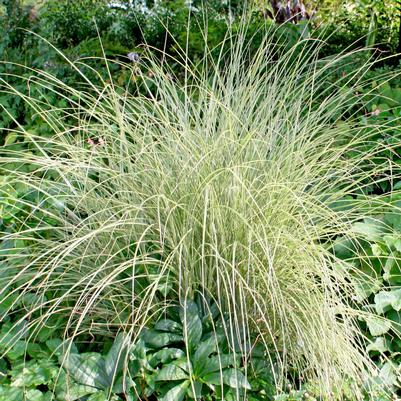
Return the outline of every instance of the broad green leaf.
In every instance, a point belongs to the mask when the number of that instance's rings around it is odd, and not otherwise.
[[[387,281],[391,286],[400,286],[401,284],[401,264],[398,255],[392,255],[387,258],[384,268],[385,273],[383,275],[383,279]]]
[[[106,373],[110,379],[110,381],[120,373],[126,360],[127,360],[128,352],[129,348],[124,335],[121,332],[116,338],[105,359],[104,368]]]
[[[382,384],[387,388],[394,386],[397,382],[397,378],[398,374],[397,367],[393,362],[389,361],[390,362],[386,362],[380,370],[379,375],[379,379],[381,383]]]
[[[184,398],[188,388],[190,384],[190,380],[185,380],[185,381],[174,387],[167,392],[164,396],[159,398],[159,401],[182,401]]]
[[[27,346],[27,354],[32,358],[37,359],[49,357],[49,352],[44,350],[41,346],[40,344],[34,343],[29,343]]]
[[[141,338],[132,346],[131,351],[131,359],[145,359],[146,357],[146,348],[144,339]]]
[[[37,342],[44,343],[48,340],[55,337],[55,333],[57,333],[57,330],[62,328],[64,323],[64,317],[57,314],[53,314],[45,321],[38,327],[38,331],[36,337],[35,337]]]
[[[163,364],[171,362],[172,360],[185,357],[185,354],[183,350],[176,348],[165,348],[161,350],[152,355],[149,360],[149,364],[153,367],[157,367],[156,366],[161,363]]]
[[[197,381],[193,382],[192,381],[188,389],[188,396],[192,399],[200,399],[202,396],[202,390],[203,384]]]
[[[401,251],[401,239],[396,236],[392,235],[386,235],[382,237],[385,242],[386,246],[392,250],[394,250]]]
[[[384,216],[384,222],[392,226],[393,228],[399,232],[401,232],[401,217],[399,213],[389,213]],[[399,188],[396,188],[397,184],[401,189],[401,181],[395,185],[395,190]]]
[[[33,293],[28,293],[23,295],[21,302],[24,307],[34,307],[38,305],[41,305],[47,301],[47,299],[44,295],[40,296]]]
[[[146,344],[147,345],[153,348],[162,348],[170,344],[178,343],[183,341],[183,337],[181,335],[173,333],[153,330],[145,330],[142,335],[142,337]]]
[[[393,296],[390,291],[382,291],[378,293],[377,293],[374,298],[376,312],[379,314],[383,314],[386,310],[388,310],[391,304]]]
[[[30,401],[44,401],[49,398],[44,395],[41,391],[35,389],[31,389],[26,392],[26,399]]]
[[[401,309],[401,289],[397,289],[399,290],[393,290],[391,291],[393,295],[393,299],[391,303],[392,308],[396,311],[400,311]]]
[[[0,401],[19,401],[24,400],[24,390],[6,386],[0,386]]]
[[[202,371],[200,374],[203,375],[214,372],[222,370],[230,366],[238,366],[240,357],[234,354],[225,354],[221,355],[215,355],[207,358]]]
[[[188,361],[186,357],[184,357],[172,361],[171,364],[172,364],[179,367],[183,370],[187,372],[192,372],[193,369],[191,361]]]
[[[98,392],[92,394],[87,400],[88,401],[109,401],[109,399],[106,394],[106,393],[102,391],[98,391]]]
[[[367,299],[371,295],[375,293],[382,287],[382,283],[380,279],[371,278],[367,277],[363,278],[359,277],[354,280],[355,295],[358,302],[361,302]]]
[[[57,356],[59,356],[63,354],[62,346],[63,342],[62,340],[57,338],[58,339],[51,339],[46,341],[46,343],[45,343],[51,353]]]
[[[130,365],[129,367],[131,374],[135,376],[143,368],[149,370],[153,370],[152,366],[148,363],[147,356],[147,349],[143,337],[132,347],[130,354]]]
[[[0,358],[0,381],[6,378],[8,370],[8,364],[5,358]]]
[[[114,380],[112,389],[113,393],[119,394],[125,392],[125,390],[132,388],[135,384],[134,382],[128,374],[122,374],[119,376]]]
[[[18,359],[23,357],[26,352],[27,347],[27,343],[25,341],[19,340],[13,346],[6,354],[7,358],[14,361]]]
[[[380,241],[383,235],[388,231],[383,223],[379,220],[370,218],[363,221],[365,222],[361,222],[355,223],[352,227],[352,231],[356,234],[360,236],[364,239],[371,241]]]
[[[166,381],[183,380],[188,379],[188,373],[179,367],[173,364],[168,364],[170,365],[165,366],[157,373],[155,377],[155,381]]]
[[[160,331],[172,332],[181,333],[182,331],[182,326],[181,324],[170,319],[163,319],[159,321],[155,325],[154,329]]]
[[[233,388],[236,388],[251,389],[251,387],[248,381],[241,371],[237,369],[229,368],[231,369],[225,369],[223,372],[223,382]]]
[[[2,295],[2,299],[0,303],[0,314],[7,314],[11,308],[13,309],[19,306],[20,302],[18,299],[20,293],[16,292],[12,292],[14,293],[6,293]]]
[[[213,334],[210,338],[200,343],[195,352],[193,357],[194,373],[197,374],[201,374],[205,370],[205,366],[208,360],[209,355],[216,352],[217,346],[217,338]]]
[[[386,318],[390,321],[392,326],[395,330],[399,332],[401,329],[401,313],[392,309],[388,312],[386,314]]]
[[[390,330],[391,326],[391,322],[389,320],[385,319],[375,316],[369,316],[366,321],[370,332],[372,336],[380,336],[386,333]]]
[[[224,384],[228,385],[230,387],[238,389],[251,389],[251,387],[245,376],[238,369],[230,368],[225,370],[212,373],[206,375],[202,378],[205,383],[216,385],[221,385],[221,378]]]
[[[8,323],[3,324],[1,328],[0,335],[0,349],[5,351],[8,347],[17,341],[26,338],[28,331],[28,326],[26,321],[23,321],[16,324]]]
[[[181,320],[183,324],[184,338],[188,348],[191,352],[198,345],[202,336],[202,322],[199,316],[198,308],[195,302],[191,300],[186,299],[184,303],[183,307],[180,313]]]
[[[60,357],[66,353],[67,351],[70,353],[74,354],[78,354],[78,350],[75,344],[68,340],[63,341],[58,338],[53,339],[47,340],[45,344],[53,356],[54,355]]]
[[[112,378],[109,377],[105,371],[104,360],[100,354],[96,353],[85,353],[81,354],[69,354],[64,361],[63,366],[76,381],[79,384],[90,386],[100,389],[106,389],[112,385]]]
[[[66,383],[59,383],[59,380],[57,383],[57,388],[56,392],[57,400],[64,401],[73,401],[82,399],[84,397],[92,394],[98,392],[98,389],[94,388],[94,387],[76,384]]]
[[[355,244],[351,240],[343,238],[339,238],[334,241],[333,248],[333,252],[337,258],[343,259],[343,260],[352,258],[355,254]]]

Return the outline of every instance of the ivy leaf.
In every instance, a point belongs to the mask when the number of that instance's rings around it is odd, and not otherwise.
[[[6,354],[7,358],[8,358],[13,361],[15,361],[23,357],[25,353],[27,348],[27,344],[25,341],[19,340],[12,347]]]
[[[387,388],[394,386],[397,382],[397,367],[393,362],[389,361],[390,362],[386,362],[380,370],[378,378],[383,385]]]
[[[386,291],[382,291],[378,293],[377,293],[374,298],[376,312],[379,314],[383,314],[384,312],[388,310],[391,305],[392,300],[392,296],[391,292]]]
[[[182,401],[184,398],[188,388],[190,384],[190,380],[185,380],[185,381],[176,386],[171,389],[163,396],[159,398],[159,401]]]
[[[400,213],[389,213],[384,216],[384,221],[388,224],[392,226],[393,228],[399,232],[401,232],[401,216],[398,214]],[[395,191],[396,190],[401,188],[401,181],[394,186]]]
[[[36,359],[47,358],[49,357],[49,353],[42,348],[40,344],[34,343],[29,343],[27,346],[27,354],[32,358]]]
[[[24,399],[24,392],[22,389],[5,386],[0,386],[0,401],[20,401]]]
[[[30,401],[41,401],[50,400],[52,399],[48,397],[50,396],[47,396],[40,391],[35,389],[31,389],[26,392],[26,399]]]
[[[375,316],[369,316],[366,321],[370,332],[372,336],[380,336],[386,333],[390,330],[391,326],[391,322],[389,320],[385,319]]]
[[[386,341],[384,337],[377,337],[374,342],[371,342],[367,347],[367,351],[369,352],[376,351],[382,353],[388,351],[389,351]]]
[[[57,375],[59,371],[59,369],[55,364],[50,361],[43,360],[39,364],[36,360],[32,360],[28,362],[23,362],[19,365],[14,368],[11,372],[12,380],[11,386],[16,387],[29,387],[33,386],[46,385],[52,381]]]
[[[378,314],[382,314],[388,310],[389,310],[391,306],[394,310],[399,311],[401,308],[401,289],[396,290],[388,291],[382,291],[375,295],[374,301],[376,310]]]

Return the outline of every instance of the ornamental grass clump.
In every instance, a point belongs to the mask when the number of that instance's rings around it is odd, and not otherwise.
[[[55,93],[68,101],[66,108],[59,109],[3,84],[3,89],[20,96],[55,133],[50,139],[17,127],[13,132],[30,144],[27,152],[11,147],[2,149],[2,174],[7,174],[8,185],[33,190],[41,202],[19,198],[18,203],[32,205],[30,217],[41,215],[36,226],[20,223],[18,231],[5,233],[2,240],[15,246],[7,256],[7,272],[2,275],[0,295],[11,312],[28,294],[34,296],[20,319],[28,321],[34,335],[55,316],[65,317],[59,325],[69,339],[85,333],[108,336],[123,330],[135,339],[139,331],[171,304],[201,294],[213,297],[230,321],[226,331],[230,342],[245,343],[242,339],[257,338],[275,362],[274,375],[278,388],[294,373],[317,383],[322,394],[340,398],[343,385],[349,378],[356,398],[367,373],[374,371],[365,351],[357,320],[368,315],[353,306],[354,289],[349,273],[352,266],[341,267],[328,246],[339,236],[354,238],[353,223],[362,220],[373,202],[362,195],[364,187],[380,179],[389,168],[388,161],[379,162],[384,145],[373,138],[386,127],[364,128],[353,121],[361,100],[355,89],[360,86],[369,62],[334,84],[326,84],[327,73],[342,65],[348,54],[325,60],[318,60],[319,42],[303,41],[283,52],[267,36],[255,54],[250,54],[241,33],[227,39],[231,50],[222,52],[216,62],[206,56],[200,65],[194,65],[185,57],[173,60],[184,71],[178,78],[169,67],[170,59],[165,54],[161,63],[154,56],[143,54],[140,63],[123,66],[131,71],[131,85],[139,85],[135,95],[107,79],[95,83],[85,78],[83,65],[70,63],[84,79],[80,90],[69,87],[44,71],[33,71],[27,84]],[[375,197],[376,208],[385,200]]]

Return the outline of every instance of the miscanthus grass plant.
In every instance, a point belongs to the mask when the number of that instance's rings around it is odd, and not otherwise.
[[[357,320],[368,315],[353,306],[354,289],[349,267],[334,257],[329,246],[339,235],[354,239],[353,223],[362,220],[370,208],[379,208],[384,201],[379,196],[373,200],[361,195],[363,187],[380,179],[389,168],[389,161],[377,162],[385,145],[374,140],[376,134],[386,130],[386,126],[365,129],[353,122],[361,98],[357,93],[370,62],[334,84],[326,84],[326,74],[342,66],[348,54],[325,60],[318,60],[319,42],[302,41],[289,50],[281,51],[267,35],[254,55],[249,52],[242,32],[226,38],[230,50],[221,52],[217,62],[206,55],[200,65],[193,65],[185,55],[174,60],[142,54],[142,60],[123,67],[132,70],[132,82],[140,82],[141,90],[134,96],[110,80],[88,81],[79,62],[70,64],[82,77],[82,90],[72,89],[44,71],[33,71],[26,85],[53,92],[67,100],[68,106],[61,109],[9,87],[3,79],[3,89],[21,97],[55,133],[45,140],[20,126],[13,131],[30,143],[31,152],[3,148],[2,173],[7,175],[10,185],[22,185],[38,192],[43,202],[32,205],[32,214],[52,219],[52,225],[44,223],[33,228],[21,222],[19,232],[3,233],[3,239],[16,245],[7,257],[7,274],[2,274],[0,296],[11,303],[10,310],[28,293],[36,296],[19,320],[28,321],[33,333],[55,316],[64,316],[62,327],[68,339],[83,333],[110,335],[124,330],[134,340],[143,326],[160,315],[166,306],[200,294],[213,297],[229,319],[226,332],[230,342],[244,344],[248,338],[257,338],[276,359],[275,379],[278,387],[284,384],[289,373],[295,371],[306,380],[313,380],[329,398],[341,398],[341,389],[348,379],[355,383],[354,396],[359,397],[359,387],[374,369],[365,351]],[[174,61],[184,73],[178,79],[168,65]],[[244,356],[250,351],[243,345]]]

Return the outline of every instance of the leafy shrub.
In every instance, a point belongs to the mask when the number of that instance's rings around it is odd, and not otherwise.
[[[10,331],[11,325],[7,323],[2,326],[0,333],[0,349],[5,353],[0,365],[3,374],[0,385],[0,401],[19,399],[25,394],[33,400],[79,400],[83,399],[96,400],[146,399],[156,396],[158,400],[172,401],[223,398],[229,400],[242,399],[246,390],[249,400],[262,401],[273,397],[275,388],[272,384],[271,367],[262,348],[253,346],[249,350],[249,358],[243,361],[228,345],[224,319],[218,318],[219,312],[216,305],[188,300],[182,307],[169,307],[167,318],[162,318],[150,329],[144,329],[133,345],[127,336],[118,335],[110,347],[104,347],[102,352],[80,352],[79,348],[84,349],[86,344],[75,344],[53,336],[49,339],[41,338],[41,343],[33,342],[27,330],[22,337],[20,331]],[[13,335],[17,335],[19,339],[11,349],[8,344]],[[202,305],[212,310],[201,311]]]
[[[246,345],[241,338],[232,339],[226,331],[230,329],[229,322],[221,318],[217,305],[200,302],[188,301],[178,310],[170,310],[166,318],[160,319],[152,329],[144,329],[134,348],[130,371],[134,374],[138,392],[144,398],[158,393],[157,399],[166,401],[170,400],[221,399],[244,399],[245,393],[250,400],[271,399],[274,393],[272,366],[263,349],[247,346],[249,357],[241,360],[242,351],[235,352]],[[243,366],[247,360],[250,366]]]
[[[399,185],[398,183],[390,197],[392,205],[376,210],[377,214],[355,224],[353,228],[358,235],[358,239],[351,240],[339,237],[335,242],[333,248],[335,255],[346,262],[345,269],[349,264],[357,268],[350,276],[354,276],[355,288],[354,300],[364,304],[365,310],[371,310],[376,314],[364,319],[362,325],[370,340],[367,345],[367,349],[380,368],[380,372],[376,380],[380,384],[384,384],[394,391],[399,388],[401,384],[398,377],[398,366],[400,361],[399,348],[401,344],[398,334],[401,328],[400,313],[401,292],[400,237],[401,232],[400,217],[400,202]]]
[[[321,13],[318,6],[317,18],[318,22],[325,21],[321,26],[321,30],[327,42],[327,46],[323,49],[326,55],[331,54],[335,54],[350,48],[361,47],[365,46],[365,41],[370,32],[374,33],[375,41],[369,45],[374,45],[386,54],[390,53],[393,54],[397,52],[398,43],[399,39],[398,34],[399,27],[398,10],[399,5],[397,1],[385,1],[359,0],[357,1],[341,1],[324,9],[324,6]]]
[[[0,24],[2,35],[0,47],[0,54],[3,59],[7,51],[7,48],[18,48],[20,51],[25,41],[26,37],[25,33],[22,29],[29,29],[32,27],[32,23],[30,19],[30,12],[32,8],[23,5],[21,1],[17,0],[3,0],[0,3]]]
[[[54,44],[63,48],[74,46],[85,40],[96,37],[104,33],[112,25],[112,15],[110,9],[105,1],[101,0],[79,0],[77,1],[64,0],[60,1],[48,1],[45,5],[41,13],[41,24],[43,24],[43,33],[47,39],[52,40]]]

